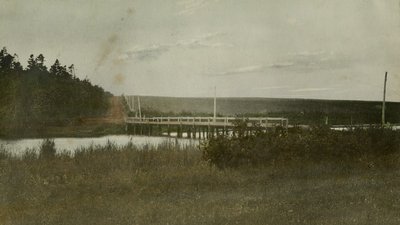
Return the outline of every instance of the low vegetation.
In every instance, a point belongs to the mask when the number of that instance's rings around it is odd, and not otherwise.
[[[397,166],[400,162],[400,132],[382,128],[360,129],[355,129],[347,131],[336,131],[332,130],[328,127],[315,127],[310,130],[293,129],[289,132],[284,129],[279,127],[273,131],[265,132],[261,129],[254,129],[250,135],[246,132],[246,125],[242,122],[238,122],[243,124],[236,127],[233,136],[221,135],[211,139],[203,145],[203,158],[219,167],[235,167],[251,165],[251,166],[277,164],[285,165],[289,163],[307,164],[312,163],[321,163],[334,164],[339,167],[354,166],[363,166],[372,167],[376,166],[385,167]]]
[[[281,130],[265,134],[256,131],[251,135],[241,131],[238,125],[235,137],[218,137],[203,144],[200,149],[196,146],[179,146],[169,142],[156,146],[137,147],[132,143],[120,147],[110,143],[104,146],[94,146],[76,151],[74,155],[56,150],[51,140],[45,140],[39,148],[39,154],[31,151],[20,157],[13,156],[4,150],[0,151],[0,224],[14,224],[201,224],[398,224],[400,207],[399,132],[378,129],[335,132],[321,128],[310,131],[298,131],[287,133]]]

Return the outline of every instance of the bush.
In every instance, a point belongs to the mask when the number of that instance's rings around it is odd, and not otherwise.
[[[6,159],[10,157],[10,153],[7,151],[3,145],[0,145],[0,160]]]
[[[44,140],[43,140],[40,146],[39,151],[40,149],[40,153],[39,157],[45,159],[54,158],[56,154],[56,150],[54,140],[50,139],[46,139]]]
[[[381,128],[362,129],[358,129],[347,131],[335,131],[331,130],[327,127],[315,127],[310,130],[298,130],[288,133],[283,129],[276,129],[272,131],[265,132],[257,128],[249,134],[243,127],[242,123],[234,129],[234,135],[230,136],[220,136],[210,139],[201,146],[203,159],[219,167],[236,167],[244,165],[269,165],[278,163],[285,164],[290,162],[309,163],[332,163],[352,165],[379,165],[385,167],[392,166],[396,166],[396,160],[389,160],[397,157],[391,157],[400,152],[400,132]]]

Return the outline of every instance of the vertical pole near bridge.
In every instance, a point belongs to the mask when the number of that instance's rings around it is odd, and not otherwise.
[[[384,85],[383,99],[382,106],[382,126],[384,126],[386,122],[385,119],[385,111],[386,105],[385,107],[386,99],[386,90],[387,76],[387,72],[385,72]]]
[[[214,107],[213,120],[214,125],[216,122],[216,85],[214,88]]]

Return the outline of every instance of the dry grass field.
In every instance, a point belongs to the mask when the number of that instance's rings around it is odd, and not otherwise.
[[[202,160],[202,153],[197,147],[191,146],[182,148],[167,144],[139,149],[132,144],[122,147],[117,147],[110,143],[106,146],[97,146],[78,151],[74,156],[63,154],[54,156],[45,154],[38,156],[32,153],[27,153],[21,158],[16,158],[3,151],[0,155],[0,223],[4,225],[31,224],[197,224],[383,224],[400,224],[400,170],[396,167],[385,168],[372,165],[364,167],[324,162],[303,163],[299,161],[265,166],[248,166],[220,169]],[[397,159],[400,155],[396,154],[392,156]]]

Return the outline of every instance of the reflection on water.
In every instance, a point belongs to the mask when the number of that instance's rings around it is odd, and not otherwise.
[[[108,136],[99,137],[77,138],[54,138],[55,145],[58,152],[67,151],[73,153],[76,149],[88,147],[92,145],[101,145],[103,146],[110,142],[119,146],[123,146],[127,144],[131,141],[135,145],[139,147],[146,145],[157,145],[161,143],[166,142],[177,143],[181,145],[197,145],[199,142],[199,140],[189,139],[179,139],[168,137],[156,137],[142,136],[120,135],[110,135]],[[33,149],[37,151],[43,139],[36,138],[38,139],[29,139],[7,140],[0,139],[0,145],[8,151],[15,155],[20,155],[28,149]]]

